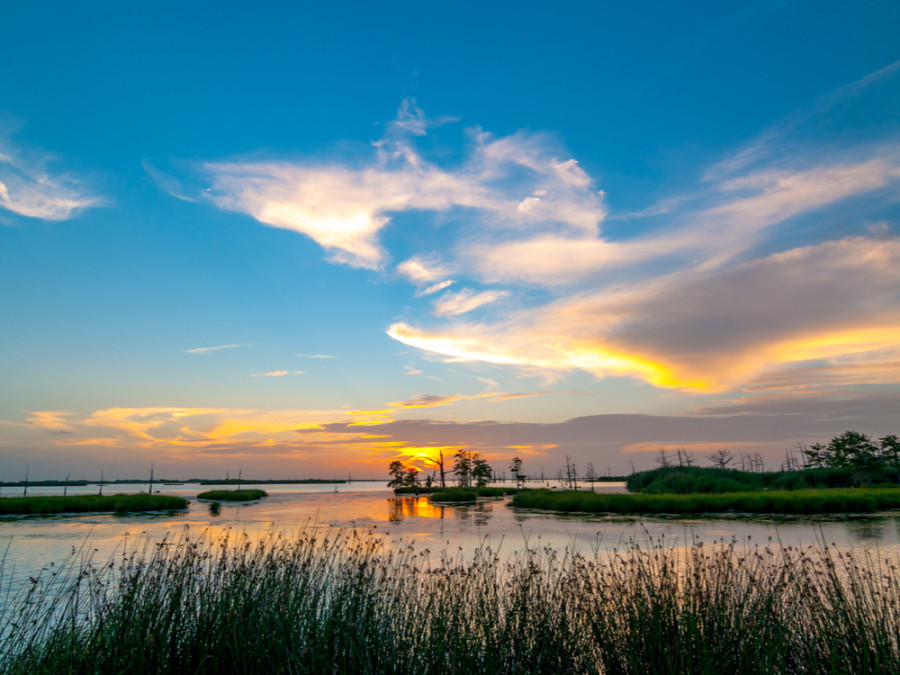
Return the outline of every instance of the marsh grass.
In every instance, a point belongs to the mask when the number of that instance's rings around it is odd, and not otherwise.
[[[199,493],[197,497],[202,500],[227,501],[251,501],[260,499],[269,495],[264,490],[258,489],[244,489],[242,490],[212,490]]]
[[[900,508],[900,488],[844,488],[842,489],[746,492],[682,494],[617,494],[576,491],[531,490],[515,494],[510,504],[516,507],[533,508],[567,512],[593,512],[639,514],[659,513],[674,514],[735,512],[769,514],[797,514],[868,513]]]
[[[292,539],[274,534],[255,542],[241,537],[212,540],[183,537],[153,545],[146,540],[99,566],[74,555],[61,569],[49,568],[7,603],[0,620],[0,673],[110,673],[114,672],[285,673],[807,673],[890,672],[900,671],[900,575],[895,565],[867,554],[840,553],[826,547],[800,549],[726,544],[680,548],[660,543],[632,544],[611,552],[585,555],[539,547],[502,558],[486,547],[466,557],[384,542],[359,530],[320,532],[313,528]]]
[[[627,477],[626,486],[629,491],[650,494],[674,493],[679,494],[704,493],[743,492],[765,490],[801,490],[849,487],[856,485],[862,476],[856,472],[831,468],[815,468],[793,471],[769,472],[755,472],[709,467],[683,466],[670,466],[634,473]],[[867,473],[865,477],[874,483],[896,485],[896,472],[883,470]]]
[[[514,487],[497,487],[493,486],[460,488],[455,486],[449,487],[402,486],[394,489],[395,495],[439,494],[463,489],[473,491],[480,497],[497,497],[515,494],[521,490]]]
[[[180,497],[167,495],[131,494],[117,494],[108,496],[94,495],[12,497],[0,499],[0,514],[51,514],[81,512],[111,512],[120,513],[163,510],[173,510],[187,508],[189,501]]]
[[[474,488],[457,487],[453,488],[449,488],[429,494],[429,498],[432,502],[445,503],[453,503],[476,502],[479,496],[478,491]]]

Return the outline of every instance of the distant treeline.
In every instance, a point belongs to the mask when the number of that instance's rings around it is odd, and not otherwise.
[[[235,479],[206,479],[192,478],[185,480],[161,478],[153,479],[154,485],[171,484],[198,483],[202,485],[275,484],[333,484],[346,483],[346,480],[320,479],[294,479],[290,480],[268,479],[263,480]],[[149,479],[86,480],[81,479],[59,480],[0,481],[0,488],[5,487],[83,487],[89,485],[112,485],[149,484]]]
[[[122,479],[97,481],[91,480],[76,480],[45,480],[11,481],[0,481],[0,487],[53,487],[99,485],[97,484],[110,485],[139,484],[146,484],[150,482],[148,479]],[[153,483],[174,482],[181,482],[168,479],[155,479]]]
[[[268,479],[261,480],[240,479],[189,479],[188,482],[195,483],[202,485],[237,485],[260,484],[343,484],[347,482],[346,480],[336,479]]]
[[[20,481],[16,482],[0,481],[0,487],[9,487],[54,486],[85,486],[89,484],[89,482],[85,480],[72,480],[68,481],[62,480],[52,480],[30,481]]]

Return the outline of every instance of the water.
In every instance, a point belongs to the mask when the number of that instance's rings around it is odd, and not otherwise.
[[[132,515],[88,514],[0,518],[0,550],[6,549],[1,582],[8,588],[16,586],[52,562],[57,565],[75,550],[100,562],[111,558],[126,542],[142,536],[154,541],[177,537],[187,530],[193,536],[244,532],[254,539],[275,530],[289,535],[308,527],[325,528],[355,527],[372,531],[391,540],[410,542],[434,552],[445,550],[467,553],[484,544],[508,553],[525,547],[549,546],[561,551],[569,546],[585,552],[621,548],[633,540],[643,545],[663,541],[672,546],[737,539],[740,546],[769,543],[802,546],[824,543],[842,548],[877,548],[880,557],[900,555],[900,514],[822,519],[791,517],[765,518],[681,518],[554,514],[509,508],[507,499],[483,501],[476,505],[442,506],[431,504],[425,496],[396,497],[383,483],[355,482],[335,485],[262,485],[270,496],[256,503],[222,504],[219,516],[211,514],[207,503],[196,501],[196,495],[210,487],[193,484],[158,486],[161,492],[191,498],[190,508],[182,512]],[[118,486],[104,487],[104,493],[141,491],[146,485]],[[29,488],[29,495],[62,494],[62,488]],[[609,483],[596,486],[603,491],[624,491],[623,483]],[[97,493],[97,486],[69,489],[69,494]],[[21,494],[5,487],[3,495]]]

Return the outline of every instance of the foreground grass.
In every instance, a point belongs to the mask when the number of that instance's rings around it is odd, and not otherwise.
[[[117,494],[108,496],[92,495],[16,497],[0,499],[0,515],[25,514],[51,514],[81,512],[114,512],[118,513],[180,509],[187,508],[188,501],[180,497],[166,495],[132,494]]]
[[[54,576],[35,577],[0,617],[0,673],[116,673],[120,672],[287,673],[831,673],[900,672],[900,573],[895,565],[877,559],[837,553],[827,548],[787,549],[694,546],[686,549],[650,545],[597,555],[559,554],[549,549],[527,550],[503,561],[487,548],[467,560],[382,542],[354,531],[325,534],[310,531],[290,540],[273,535],[259,542],[179,540],[126,552],[106,565],[72,559]]]
[[[680,514],[735,512],[769,514],[804,514],[867,513],[900,508],[900,488],[847,488],[845,489],[751,492],[740,492],[717,494],[611,494],[576,491],[531,490],[515,494],[511,502],[513,506],[568,512],[593,512],[639,514],[659,513]]]
[[[245,489],[241,490],[212,490],[203,492],[198,495],[198,499],[221,501],[253,501],[268,496],[264,490],[256,489]]]

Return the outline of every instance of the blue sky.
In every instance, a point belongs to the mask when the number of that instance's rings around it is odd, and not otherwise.
[[[658,448],[762,453],[774,469],[786,448],[853,429],[876,435],[900,432],[900,208],[900,7],[895,3],[768,2],[642,5],[482,3],[309,6],[98,2],[23,4],[5,9],[0,46],[0,331],[0,478],[12,479],[31,465],[33,475],[141,475],[151,462],[173,476],[214,475],[230,470],[263,475],[381,475],[386,463],[470,446],[501,468],[518,454],[533,471],[555,472],[566,456],[617,472],[652,464]]]

